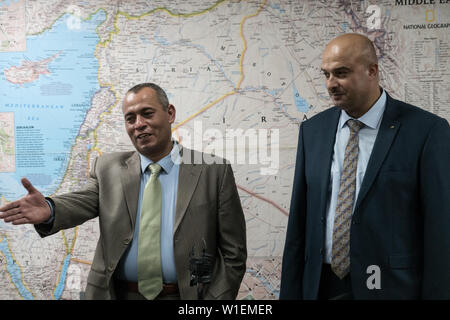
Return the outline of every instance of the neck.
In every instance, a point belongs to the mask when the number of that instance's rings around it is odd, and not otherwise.
[[[169,155],[173,147],[173,142],[171,139],[170,141],[166,146],[164,150],[160,152],[156,152],[151,154],[142,154],[146,157],[151,160],[155,163],[162,159],[168,155]]]
[[[359,118],[369,111],[376,102],[380,97],[382,93],[382,92],[381,88],[377,87],[377,89],[370,92],[369,97],[366,104],[361,108],[359,108],[356,110],[351,110],[347,111],[346,109],[347,114],[353,118],[357,119]]]

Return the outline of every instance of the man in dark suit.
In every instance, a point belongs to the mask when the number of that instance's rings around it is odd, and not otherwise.
[[[446,120],[416,107],[391,98],[379,85],[379,70],[375,50],[370,40],[360,34],[346,34],[333,39],[324,49],[322,67],[328,91],[335,106],[303,122],[300,128],[293,190],[282,267],[280,299],[450,299],[450,129]]]
[[[94,161],[88,181],[82,190],[45,199],[26,178],[21,181],[29,194],[0,208],[0,218],[15,224],[33,223],[41,236],[47,236],[64,229],[71,228],[95,217],[99,217],[100,235],[90,273],[88,277],[85,298],[90,299],[198,299],[197,287],[190,285],[191,276],[189,260],[192,249],[197,257],[205,250],[210,257],[210,281],[203,287],[203,298],[208,299],[235,299],[246,269],[246,234],[244,217],[231,166],[217,158],[214,164],[192,163],[192,159],[204,159],[202,154],[182,147],[171,139],[171,126],[175,118],[175,107],[170,104],[164,91],[157,84],[145,83],[131,88],[126,94],[123,104],[125,126],[136,151],[115,153],[103,155]],[[155,164],[158,169],[154,172]]]

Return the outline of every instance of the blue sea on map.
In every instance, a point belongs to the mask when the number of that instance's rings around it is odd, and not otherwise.
[[[97,79],[98,62],[94,54],[99,40],[96,29],[106,18],[105,11],[99,11],[88,19],[75,21],[73,16],[67,14],[59,18],[50,29],[35,35],[27,35],[26,52],[0,52],[0,112],[14,112],[14,118],[16,154],[16,172],[0,173],[0,195],[11,201],[24,195],[25,191],[20,182],[21,177],[26,177],[45,195],[51,195],[61,182],[67,167],[71,150],[87,112],[91,106],[91,100],[100,87]],[[40,65],[38,69],[47,68],[48,72],[42,72],[39,77],[30,82],[23,81],[19,85],[8,80],[4,72],[12,67],[20,67],[29,62],[47,61],[44,66]]]
[[[17,0],[2,0],[4,1],[0,1],[0,7],[5,6],[10,6],[12,2],[13,3],[17,3],[19,1]]]

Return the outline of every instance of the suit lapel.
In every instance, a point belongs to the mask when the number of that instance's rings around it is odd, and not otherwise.
[[[322,205],[320,212],[322,215],[326,215],[326,206],[329,186],[330,182],[331,168],[334,151],[334,147],[336,136],[336,132],[339,121],[341,110],[335,107],[331,116],[325,118],[326,120],[317,140],[313,141],[318,147],[317,152],[314,156],[315,161],[317,161],[316,170],[321,171],[316,175],[320,177],[320,190],[321,198],[320,202]]]
[[[133,231],[135,225],[137,212],[137,208],[139,199],[140,185],[141,171],[139,154],[136,152],[134,152],[131,157],[126,160],[121,170],[120,175],[125,196],[125,200],[127,205]]]
[[[199,164],[188,164],[183,162],[180,164],[179,173],[178,186],[176,206],[175,218],[173,232],[175,234],[186,212],[188,206],[195,190],[203,167],[203,165]],[[182,148],[180,152],[181,156],[183,152],[191,152],[191,157],[192,163],[194,158],[194,151],[184,148]]]
[[[355,214],[358,208],[361,204],[371,187],[381,167],[383,162],[387,155],[401,124],[397,119],[398,117],[398,113],[395,107],[395,103],[389,95],[387,95],[386,109],[385,110],[380,127],[366,170],[358,196],[355,208]]]

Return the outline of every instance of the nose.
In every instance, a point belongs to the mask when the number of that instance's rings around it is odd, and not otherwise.
[[[147,125],[144,118],[140,115],[137,115],[136,118],[136,122],[135,120],[134,126],[136,130],[140,130],[144,129]]]
[[[331,74],[330,74],[328,78],[326,80],[326,87],[328,90],[332,90],[338,87],[338,83],[335,77]]]

